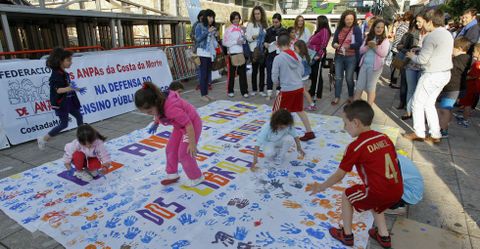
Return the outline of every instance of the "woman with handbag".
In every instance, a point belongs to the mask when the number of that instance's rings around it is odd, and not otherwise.
[[[248,91],[248,87],[246,75],[246,59],[244,55],[243,46],[246,42],[244,31],[240,25],[241,17],[239,12],[233,11],[230,16],[230,21],[232,24],[226,29],[223,40],[223,45],[227,48],[230,59],[228,75],[228,97],[234,97],[234,85],[236,72],[239,76],[241,94],[246,98],[250,97],[249,96]]]
[[[265,97],[268,95],[264,92],[265,82],[265,50],[263,44],[265,40],[265,36],[266,34],[265,29],[267,25],[266,13],[262,6],[255,6],[252,10],[249,22],[246,29],[246,38],[249,46],[252,53],[251,62],[252,60],[252,89],[251,96],[255,96],[255,95],[258,90],[261,96]],[[259,73],[259,88],[257,88],[257,77]]]
[[[197,54],[200,58],[200,72],[199,77],[200,82],[201,98],[204,101],[208,102],[214,100],[208,96],[208,89],[209,79],[211,79],[212,67],[212,63],[215,59],[216,55],[216,49],[218,45],[217,39],[218,35],[217,29],[215,27],[215,13],[212,9],[207,9],[204,13],[202,23],[197,25],[195,31],[195,37],[197,50]]]
[[[360,99],[364,90],[367,94],[367,99],[369,104],[373,106],[376,94],[376,84],[382,72],[385,58],[389,54],[390,43],[388,39],[386,39],[385,25],[385,21],[381,19],[377,19],[372,25],[364,43],[360,49],[360,53],[363,55],[359,64],[360,68],[355,95],[355,99]]]
[[[348,88],[348,94],[349,98],[348,102],[352,102],[354,94],[354,73],[357,66],[359,55],[359,49],[362,44],[362,33],[360,28],[358,27],[356,13],[351,10],[347,10],[342,13],[337,29],[335,31],[332,45],[335,50],[335,76],[336,80],[335,87],[335,97],[330,104],[335,105],[339,103],[342,91],[343,81],[345,75]]]
[[[412,118],[412,98],[415,92],[417,84],[422,74],[422,66],[410,60],[405,67],[405,76],[407,85],[406,106],[406,114],[401,117],[402,120],[407,120]],[[412,47],[409,51],[412,51],[418,54],[420,53],[424,37],[429,33],[424,29],[424,25],[426,21],[421,14],[416,16],[416,24],[417,30],[414,34],[414,36],[418,36],[418,41],[417,45]]]
[[[331,36],[331,32],[329,22],[327,17],[323,15],[317,17],[315,34],[310,38],[308,44],[308,48],[315,51],[317,53],[313,58],[311,67],[312,71],[310,75],[311,85],[309,91],[310,96],[316,101],[316,99],[321,99],[323,90],[323,84],[322,71],[324,58],[326,55],[326,48]]]

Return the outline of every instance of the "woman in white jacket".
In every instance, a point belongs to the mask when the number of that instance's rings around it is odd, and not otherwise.
[[[228,48],[228,53],[230,57],[229,69],[228,74],[228,97],[234,97],[234,85],[236,72],[239,76],[241,93],[245,98],[249,98],[248,92],[248,88],[246,76],[246,62],[240,65],[234,66],[232,62],[232,57],[235,56],[243,55],[243,44],[246,44],[245,33],[240,25],[241,17],[240,13],[233,11],[230,16],[230,21],[232,24],[226,29],[223,40],[223,45]]]
[[[252,10],[249,22],[246,29],[246,38],[250,49],[252,53],[252,81],[251,79],[252,86],[252,90],[251,95],[255,96],[256,92],[259,91],[260,95],[266,97],[266,93],[264,92],[265,84],[265,60],[266,58],[263,44],[265,39],[266,29],[268,25],[267,23],[267,19],[265,10],[260,6],[255,6]],[[259,90],[257,87],[257,80],[258,72],[260,77],[259,82]],[[257,55],[255,58],[255,49],[257,49]]]

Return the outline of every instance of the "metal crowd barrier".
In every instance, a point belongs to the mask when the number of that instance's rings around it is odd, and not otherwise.
[[[191,58],[192,51],[193,45],[191,44],[183,44],[181,45],[176,45],[165,47],[163,48],[166,54],[171,70],[172,76],[174,81],[178,81],[187,79],[192,78],[197,76],[197,66]]]

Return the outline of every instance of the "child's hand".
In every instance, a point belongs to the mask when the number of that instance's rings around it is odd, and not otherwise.
[[[377,47],[376,43],[373,41],[369,41],[368,43],[368,47],[371,48],[372,48],[372,49]]]
[[[109,161],[108,163],[102,164],[101,172],[102,174],[106,174],[107,173],[109,168],[111,165],[111,164]]]
[[[307,192],[311,191],[310,197],[324,191],[327,188],[324,185],[317,182],[312,183],[308,184],[307,185],[305,191]]]
[[[71,163],[65,163],[65,166],[67,170],[70,170],[71,168]]]
[[[159,125],[158,123],[154,123],[148,130],[148,133],[154,135],[157,130]]]
[[[196,145],[195,143],[189,143],[189,145],[187,149],[187,153],[191,156],[195,158],[197,154],[197,150]]]

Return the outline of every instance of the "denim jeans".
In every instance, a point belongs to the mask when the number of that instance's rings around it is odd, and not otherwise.
[[[199,76],[201,96],[205,96],[208,95],[208,85],[210,82],[212,70],[211,71],[212,62],[210,57],[200,57],[201,62],[200,67],[200,72]]]
[[[70,109],[65,111],[61,111],[57,110],[55,112],[58,117],[59,117],[60,123],[60,124],[53,128],[48,134],[51,138],[59,134],[60,132],[68,127],[69,119],[69,114],[71,114],[75,118],[77,122],[77,126],[79,126],[83,124],[83,117],[80,111],[80,109]]]
[[[346,79],[348,90],[348,96],[353,98],[354,92],[354,73],[357,65],[356,56],[346,56],[335,54],[335,75],[336,79],[335,90],[335,98],[339,98],[341,97],[344,75]]]
[[[413,70],[408,68],[405,71],[406,80],[407,84],[407,95],[406,99],[407,109],[407,113],[412,113],[412,98],[415,92],[415,90],[417,86],[418,81],[422,73],[422,71]]]

